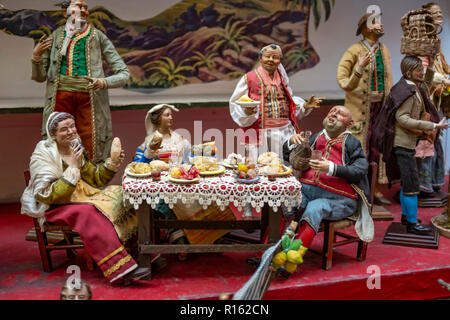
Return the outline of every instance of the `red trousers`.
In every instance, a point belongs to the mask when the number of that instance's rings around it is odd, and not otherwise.
[[[77,130],[83,145],[88,152],[92,160],[93,156],[93,134],[92,111],[90,96],[88,92],[79,92],[57,91],[54,111],[61,112],[66,112],[74,116]]]
[[[80,234],[80,237],[90,255],[95,261],[107,279],[112,282],[123,276],[137,267],[137,263],[127,252],[121,243],[115,230],[112,224],[94,205],[88,204],[70,204],[60,206],[49,210],[44,214],[47,221],[57,225],[69,225]]]

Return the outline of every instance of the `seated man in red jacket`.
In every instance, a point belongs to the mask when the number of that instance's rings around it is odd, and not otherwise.
[[[304,247],[309,248],[318,229],[322,219],[339,220],[353,215],[359,211],[355,228],[358,235],[363,241],[370,242],[373,238],[373,223],[368,210],[369,187],[367,178],[368,162],[358,139],[354,137],[348,129],[353,125],[351,114],[345,106],[334,106],[323,121],[324,130],[314,135],[310,140],[311,149],[323,152],[320,160],[309,160],[310,168],[302,172],[300,179],[302,183],[302,200],[300,206],[304,211],[300,221],[300,227],[297,238],[302,240]],[[286,142],[283,147],[283,154],[285,161],[289,161],[289,155],[295,146]]]

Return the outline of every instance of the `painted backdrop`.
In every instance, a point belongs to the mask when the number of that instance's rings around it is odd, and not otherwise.
[[[315,66],[319,61],[319,56],[310,43],[308,33],[309,20],[313,17],[315,28],[319,26],[322,15],[328,20],[335,0],[303,0],[299,1],[287,0],[270,1],[260,0],[218,1],[196,0],[185,0],[179,2],[153,17],[137,21],[126,21],[115,15],[106,6],[97,6],[90,8],[89,22],[106,34],[112,41],[130,69],[131,76],[126,88],[167,88],[196,83],[206,83],[221,80],[232,80],[240,77],[253,67],[258,58],[259,49],[270,43],[277,43],[283,48],[285,67],[290,74]],[[0,9],[0,29],[7,34],[32,38],[36,41],[43,35],[48,35],[59,26],[66,24],[61,10],[43,11],[26,8],[19,10],[11,10],[7,8]]]

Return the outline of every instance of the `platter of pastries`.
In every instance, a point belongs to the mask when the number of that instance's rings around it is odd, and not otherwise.
[[[254,107],[260,104],[261,103],[260,101],[256,101],[252,99],[246,94],[245,95],[241,97],[237,100],[234,102],[236,103],[243,107]]]
[[[279,155],[273,152],[265,152],[267,153],[262,153],[262,154],[258,156],[257,163],[264,166],[271,165],[272,162],[274,161],[278,161],[280,160]]]
[[[278,176],[285,176],[290,174],[293,172],[292,168],[287,167],[282,164],[281,160],[277,160],[275,159],[268,165],[266,165],[261,168],[261,172],[265,175]]]
[[[224,172],[225,171],[225,167],[217,163],[217,158],[200,156],[195,156],[191,161],[194,166],[198,169],[201,176],[214,175],[220,174]]]
[[[163,161],[159,160],[154,160],[149,163],[137,162],[133,162],[128,165],[125,170],[125,173],[130,176],[137,177],[146,177],[151,176],[153,170],[162,171],[166,171],[170,170],[168,164]]]
[[[223,166],[227,167],[225,168],[236,169],[238,164],[244,162],[244,157],[239,154],[233,153],[232,153],[228,155],[226,159],[223,160]]]
[[[134,162],[130,164],[125,168],[125,172],[128,176],[137,177],[146,177],[151,176],[152,167],[151,167],[149,163],[138,162]]]

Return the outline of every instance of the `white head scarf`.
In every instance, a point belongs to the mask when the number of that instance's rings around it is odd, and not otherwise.
[[[51,184],[58,179],[64,176],[65,179],[75,185],[80,177],[80,169],[68,167],[64,172],[61,157],[59,153],[56,141],[50,135],[50,127],[58,118],[63,113],[53,112],[49,117],[46,124],[47,140],[42,140],[37,144],[30,161],[30,181],[21,198],[21,213],[29,215],[33,217],[43,217],[44,213],[50,206],[37,200],[36,196],[40,194],[45,197],[51,193]]]
[[[148,136],[154,133],[157,129],[155,125],[151,122],[151,117],[153,113],[165,107],[167,107],[171,109],[172,111],[177,112],[180,110],[175,107],[175,106],[167,104],[158,104],[151,108],[147,113],[145,120],[145,126],[147,134],[147,136]]]

